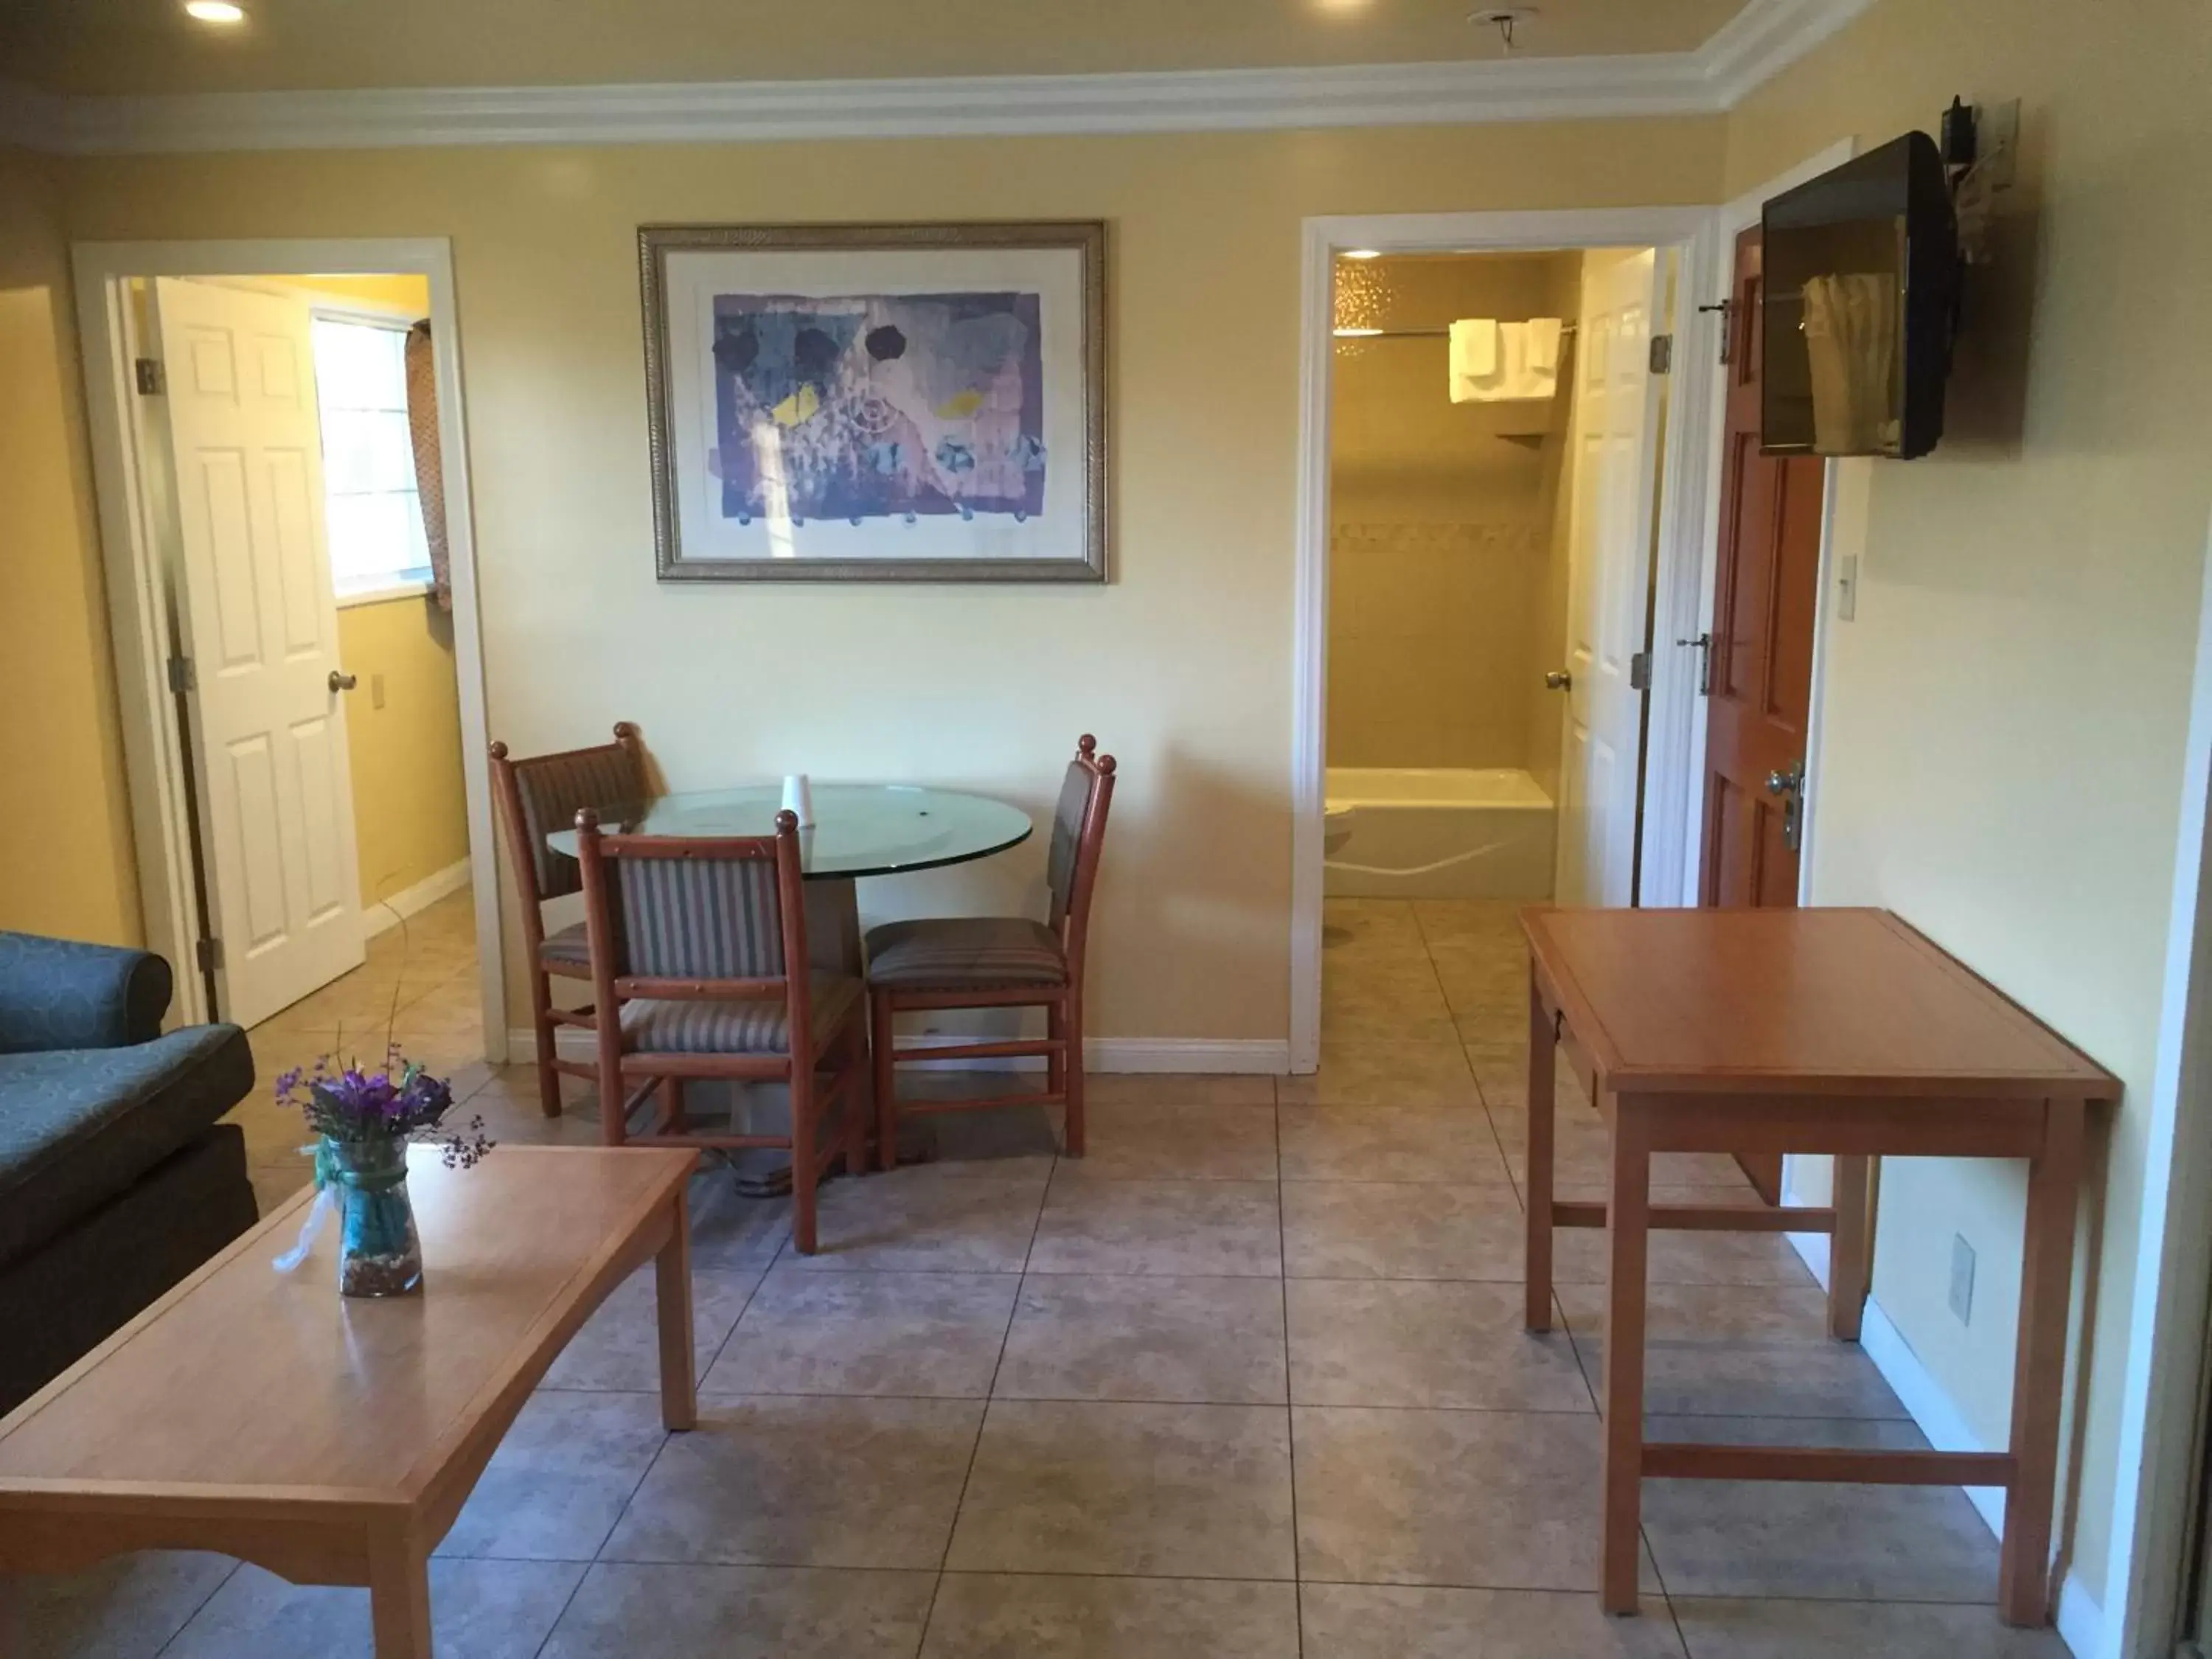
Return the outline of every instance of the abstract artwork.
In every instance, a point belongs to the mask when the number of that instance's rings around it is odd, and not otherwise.
[[[665,580],[1103,580],[1103,227],[1085,225],[649,228],[641,233],[659,572]]]

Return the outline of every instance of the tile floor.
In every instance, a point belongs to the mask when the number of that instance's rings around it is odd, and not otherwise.
[[[1994,1618],[1995,1543],[1958,1491],[1650,1482],[1644,1616],[1612,1620],[1595,1608],[1599,1236],[1562,1238],[1559,1333],[1531,1339],[1517,1325],[1524,1010],[1521,958],[1505,906],[1352,901],[1328,908],[1324,1066],[1308,1079],[1097,1077],[1089,1158],[1056,1161],[1041,1124],[1012,1125],[992,1151],[825,1188],[821,1255],[792,1255],[781,1201],[741,1200],[715,1172],[701,1176],[694,1218],[701,1427],[671,1437],[658,1426],[649,1282],[624,1285],[548,1375],[444,1545],[432,1578],[442,1659],[957,1656],[1483,1659],[2056,1659],[2055,1637],[2006,1631]],[[1864,1357],[1824,1339],[1820,1292],[1782,1240],[1675,1236],[1653,1252],[1652,1419],[1665,1437],[1918,1444],[1915,1427]],[[364,1592],[296,1587],[217,1557],[130,1557],[76,1579],[0,1582],[0,1650],[29,1659],[304,1659],[368,1654]],[[458,1071],[497,1139],[592,1140],[586,1111],[542,1120],[528,1070],[478,1064],[468,912],[451,904],[378,941],[368,968],[254,1033],[266,1073],[398,1004],[397,1034]],[[295,1130],[258,1102],[241,1109],[265,1200],[301,1181]],[[1565,1083],[1567,1179],[1596,1179],[1603,1151],[1596,1120]],[[1727,1159],[1678,1158],[1660,1182],[1750,1200]]]

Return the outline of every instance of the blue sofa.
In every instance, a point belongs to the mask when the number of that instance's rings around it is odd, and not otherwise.
[[[173,986],[168,964],[154,954],[0,932],[0,1413],[19,1404],[253,1224],[257,1214],[240,1129],[216,1121],[252,1089],[254,1067],[245,1033],[230,1024],[160,1032]]]

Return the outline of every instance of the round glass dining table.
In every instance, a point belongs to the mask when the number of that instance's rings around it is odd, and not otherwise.
[[[1012,848],[1032,834],[1032,821],[1023,809],[988,797],[920,786],[825,783],[811,786],[814,823],[800,831],[801,866],[808,880],[844,880],[924,870],[986,857]],[[763,836],[772,835],[783,796],[780,782],[711,791],[672,793],[644,802],[611,803],[596,807],[603,832],[675,836]],[[548,833],[547,845],[572,858],[577,852],[577,832],[572,827]]]
[[[859,878],[922,871],[981,859],[1018,845],[1032,834],[1032,819],[1018,806],[983,796],[918,786],[823,783],[810,788],[814,824],[799,831],[809,956],[815,971],[859,976],[865,970],[855,883]],[[705,837],[770,836],[783,799],[779,782],[710,791],[672,793],[645,801],[610,803],[595,807],[603,832]],[[687,1109],[696,1122],[707,1114],[726,1113],[731,1128],[744,1133],[788,1133],[788,1090],[782,1084],[694,1081],[686,1084]],[[755,1196],[789,1190],[789,1152],[756,1148],[735,1151],[727,1157],[740,1191]],[[902,1126],[901,1162],[921,1162],[930,1149],[908,1140],[921,1121],[909,1117]],[[578,854],[578,833],[571,827],[546,834],[548,847],[571,858]]]

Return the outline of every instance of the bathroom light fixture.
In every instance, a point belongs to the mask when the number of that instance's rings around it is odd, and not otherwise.
[[[200,22],[221,26],[230,26],[242,23],[246,18],[245,9],[233,0],[184,0],[183,9],[188,16]]]
[[[1369,248],[1340,250],[1340,258],[1352,260],[1369,260],[1381,257],[1381,250]]]

